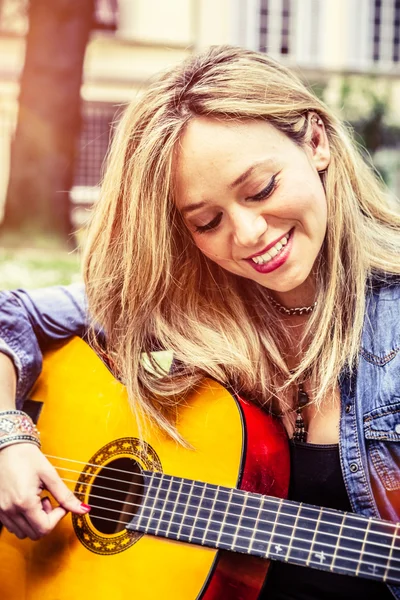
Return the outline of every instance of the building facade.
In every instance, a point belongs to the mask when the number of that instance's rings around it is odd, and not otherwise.
[[[365,118],[374,102],[384,99],[386,108],[385,118],[388,123],[400,124],[400,0],[217,0],[96,0],[96,25],[86,52],[82,97],[84,101],[84,123],[81,135],[74,187],[71,191],[72,204],[75,208],[77,221],[82,220],[82,206],[96,199],[102,163],[112,134],[112,123],[117,112],[143,90],[154,74],[175,64],[191,53],[214,44],[234,44],[265,52],[298,71],[305,80],[318,88],[327,102],[339,111],[347,104],[343,116],[350,119]],[[7,187],[10,143],[17,115],[18,83],[24,59],[25,34],[27,26],[26,16],[22,9],[27,0],[0,0],[0,11],[0,161],[4,167],[0,176],[0,204],[4,203]],[[398,170],[399,155],[395,143],[384,160],[391,164],[389,184],[399,192]]]

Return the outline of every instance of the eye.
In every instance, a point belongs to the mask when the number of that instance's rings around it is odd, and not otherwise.
[[[196,226],[195,231],[198,233],[203,233],[211,230],[215,228],[219,225],[220,222],[222,217],[222,213],[219,213],[215,218],[205,225],[200,226]]]
[[[247,197],[246,200],[253,201],[261,201],[265,199],[271,195],[276,188],[277,186],[277,178],[278,174],[274,174],[276,175],[273,175],[266,187],[254,196]]]

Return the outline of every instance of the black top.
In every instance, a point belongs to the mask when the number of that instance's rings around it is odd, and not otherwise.
[[[355,600],[359,598],[365,600],[393,600],[393,596],[386,585],[377,581],[333,573],[277,561],[271,561],[268,577],[259,600]],[[310,504],[352,512],[343,479],[340,465],[339,446],[335,444],[323,445],[290,441],[291,469],[289,499]]]

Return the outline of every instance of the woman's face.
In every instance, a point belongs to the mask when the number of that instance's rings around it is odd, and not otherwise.
[[[310,283],[313,266],[322,246],[327,226],[327,210],[325,194],[318,172],[329,164],[329,149],[323,125],[315,116],[311,118],[312,140],[305,148],[301,148],[267,122],[259,120],[246,120],[235,122],[199,117],[190,122],[183,136],[177,161],[177,204],[197,246],[207,257],[228,271],[254,281],[274,291],[282,301],[305,300],[313,287]]]

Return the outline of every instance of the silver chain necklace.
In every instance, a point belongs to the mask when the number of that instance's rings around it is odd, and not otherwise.
[[[274,299],[269,293],[268,297],[271,303],[280,313],[288,315],[295,315],[310,314],[315,308],[317,304],[316,300],[312,305],[303,307],[299,307],[287,308]]]

